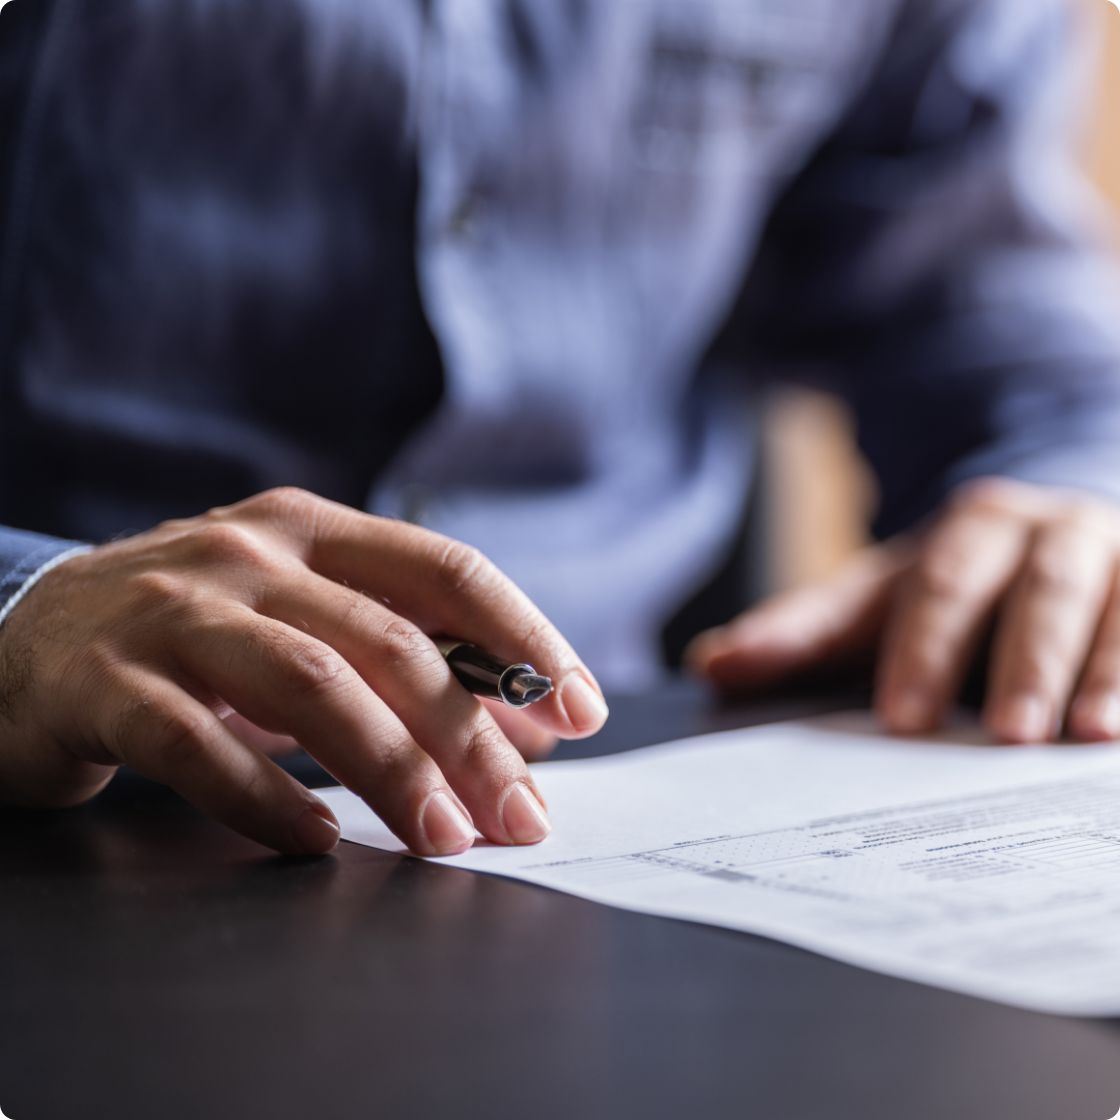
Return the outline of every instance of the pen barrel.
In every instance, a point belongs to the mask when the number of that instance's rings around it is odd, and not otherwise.
[[[523,673],[533,673],[532,667],[526,664],[508,664],[467,643],[457,642],[437,642],[454,676],[468,691],[477,696],[498,700],[509,706],[522,706],[512,701],[508,690],[508,684],[513,676]]]

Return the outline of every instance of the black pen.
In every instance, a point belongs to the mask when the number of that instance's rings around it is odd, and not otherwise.
[[[442,639],[435,642],[458,681],[474,695],[497,700],[514,709],[524,708],[546,698],[554,690],[551,679],[537,673],[533,666],[526,663],[507,663],[469,643],[454,639]]]

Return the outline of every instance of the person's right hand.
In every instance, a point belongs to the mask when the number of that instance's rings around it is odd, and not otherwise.
[[[31,805],[73,805],[96,794],[122,763],[161,782],[246,836],[285,853],[322,853],[337,843],[338,825],[325,805],[231,729],[225,718],[299,741],[337,779],[360,795],[413,852],[444,856],[468,849],[477,831],[496,844],[534,843],[549,832],[546,810],[523,760],[486,707],[455,680],[429,634],[467,639],[510,661],[528,661],[556,682],[556,692],[528,710],[541,736],[582,737],[599,730],[608,713],[595,680],[562,637],[525,595],[473,548],[408,524],[369,516],[297,490],[280,489],[75,556],[44,576],[0,628],[0,800]]]

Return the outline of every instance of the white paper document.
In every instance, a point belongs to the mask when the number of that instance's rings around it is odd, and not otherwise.
[[[762,934],[883,973],[1039,1010],[1086,1015],[1120,1015],[1120,746],[992,747],[966,732],[920,742],[879,736],[865,716],[846,715],[721,733],[599,759],[537,764],[533,775],[549,804],[554,833],[538,846],[509,848],[484,843],[444,863],[539,884],[609,905]],[[338,815],[345,839],[395,852],[403,846],[355,795],[336,789],[319,792]]]

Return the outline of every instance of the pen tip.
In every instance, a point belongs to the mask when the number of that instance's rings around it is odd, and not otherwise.
[[[530,673],[521,673],[514,677],[508,684],[508,698],[514,705],[522,707],[533,704],[543,699],[551,693],[553,686],[550,678]]]

